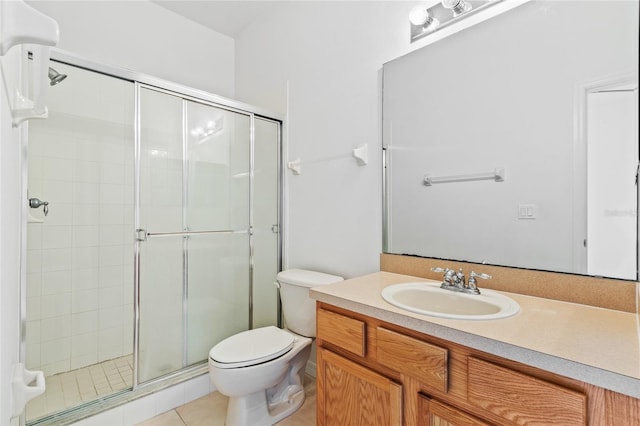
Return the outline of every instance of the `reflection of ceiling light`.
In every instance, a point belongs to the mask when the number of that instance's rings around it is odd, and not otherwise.
[[[250,176],[250,172],[245,172],[243,173],[238,173],[233,175],[232,178],[236,179],[245,178],[246,178]]]
[[[215,120],[208,120],[205,127],[199,126],[195,128],[191,131],[191,135],[198,139],[199,142],[208,137],[218,133],[224,130],[224,115]]]
[[[167,157],[167,153],[168,152],[155,149],[154,149],[150,151],[151,156],[157,157],[161,157],[165,158]]]
[[[425,31],[429,30],[430,31],[434,30],[438,26],[439,22],[438,20],[432,17],[426,7],[418,5],[411,10],[409,18],[412,24],[416,26],[422,26]]]

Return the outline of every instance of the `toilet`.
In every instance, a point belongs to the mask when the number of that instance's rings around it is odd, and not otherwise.
[[[311,352],[311,344],[316,332],[315,309],[315,301],[309,297],[309,288],[343,281],[341,277],[318,272],[298,269],[291,269],[279,273],[275,284],[279,287],[286,330],[271,326],[253,329],[230,336],[214,346],[209,353],[209,369],[211,381],[219,392],[229,397],[226,420],[226,426],[237,426],[272,425],[295,412],[304,402],[304,371]]]

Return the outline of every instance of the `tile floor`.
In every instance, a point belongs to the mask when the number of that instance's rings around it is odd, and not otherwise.
[[[46,392],[29,403],[26,412],[27,421],[41,417],[71,407],[76,406],[83,402],[94,400],[98,398],[132,386],[133,366],[133,356],[129,355],[67,372],[46,377]]]
[[[218,392],[213,392],[203,397],[169,411],[139,424],[136,426],[224,426],[224,422],[228,398]],[[304,404],[297,412],[278,423],[277,426],[315,426],[316,414],[316,392],[315,379],[309,376],[305,376],[305,386],[306,398]]]

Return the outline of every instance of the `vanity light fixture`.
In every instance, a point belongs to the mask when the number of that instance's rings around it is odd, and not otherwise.
[[[454,17],[458,16],[462,14],[471,10],[473,6],[468,2],[464,0],[442,0],[442,6],[447,9],[451,9]]]
[[[507,0],[442,0],[428,8],[425,4],[413,7],[409,15],[410,25],[410,38],[412,42],[435,32],[469,17],[494,5],[501,3]]]
[[[430,15],[429,10],[424,6],[418,5],[413,8],[410,13],[409,18],[412,25],[417,27],[422,26],[423,31],[426,32],[433,31],[439,25],[439,21],[437,19]]]

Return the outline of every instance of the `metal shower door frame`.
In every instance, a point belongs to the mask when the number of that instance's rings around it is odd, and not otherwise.
[[[250,226],[249,231],[250,249],[249,326],[252,326],[253,294],[253,250],[251,232],[253,206],[254,152],[254,125],[256,117],[278,123],[278,205],[278,228],[277,269],[281,271],[283,262],[283,227],[285,196],[284,198],[285,175],[282,167],[286,133],[286,124],[284,116],[255,106],[138,72],[94,62],[77,55],[55,48],[51,48],[51,61],[61,63],[134,83],[135,98],[134,113],[134,157],[136,164],[134,179],[134,190],[137,203],[139,195],[138,165],[139,153],[139,105],[138,90],[143,86],[177,95],[181,97],[227,110],[241,113],[250,117],[250,182],[249,186],[250,208]],[[58,421],[73,422],[117,406],[153,391],[182,382],[206,372],[207,368],[206,362],[200,363],[143,383],[137,383],[139,332],[139,290],[136,283],[134,287],[134,368],[133,387],[107,396],[85,405],[76,406],[66,411],[47,416],[44,421],[51,419]],[[20,344],[19,359],[24,363],[26,359],[26,274],[21,270],[20,295],[20,317],[21,325],[19,334]],[[138,244],[134,244],[134,280],[139,276],[138,260],[139,252]],[[135,210],[134,229],[139,229],[139,211],[136,205]],[[26,244],[24,236],[20,257],[26,259]],[[26,186],[26,156],[22,168],[23,181]],[[281,308],[279,302],[277,308],[278,325],[281,325]],[[25,219],[28,208],[25,204],[22,215]],[[25,141],[29,133],[25,131],[21,137]],[[25,264],[23,259],[20,264]]]
[[[135,109],[134,132],[135,155],[134,190],[134,226],[136,237],[134,260],[134,337],[133,360],[133,390],[143,384],[161,380],[164,376],[140,383],[138,379],[140,344],[140,243],[150,238],[158,238],[174,236],[183,236],[183,295],[182,331],[183,337],[183,369],[189,367],[187,362],[188,354],[188,271],[186,267],[188,260],[187,237],[191,235],[224,234],[249,234],[248,258],[249,262],[248,315],[248,329],[253,329],[254,251],[254,206],[255,196],[254,192],[255,150],[255,122],[256,118],[279,124],[278,139],[278,170],[282,171],[282,121],[271,117],[261,115],[241,109],[213,102],[171,90],[135,81]],[[193,102],[250,117],[249,137],[249,228],[244,230],[191,231],[187,229],[187,219],[189,180],[187,164],[189,160],[187,125],[187,102]],[[142,88],[181,98],[182,102],[182,126],[183,168],[182,175],[183,181],[182,232],[151,233],[141,228],[140,215],[140,197],[141,155],[140,151],[141,141],[141,124],[140,95]],[[282,174],[278,173],[278,228],[282,229]],[[282,243],[281,232],[278,232],[278,270],[282,269]],[[281,326],[281,306],[278,302],[277,311],[278,325]],[[167,375],[172,376],[183,370],[181,369]]]

